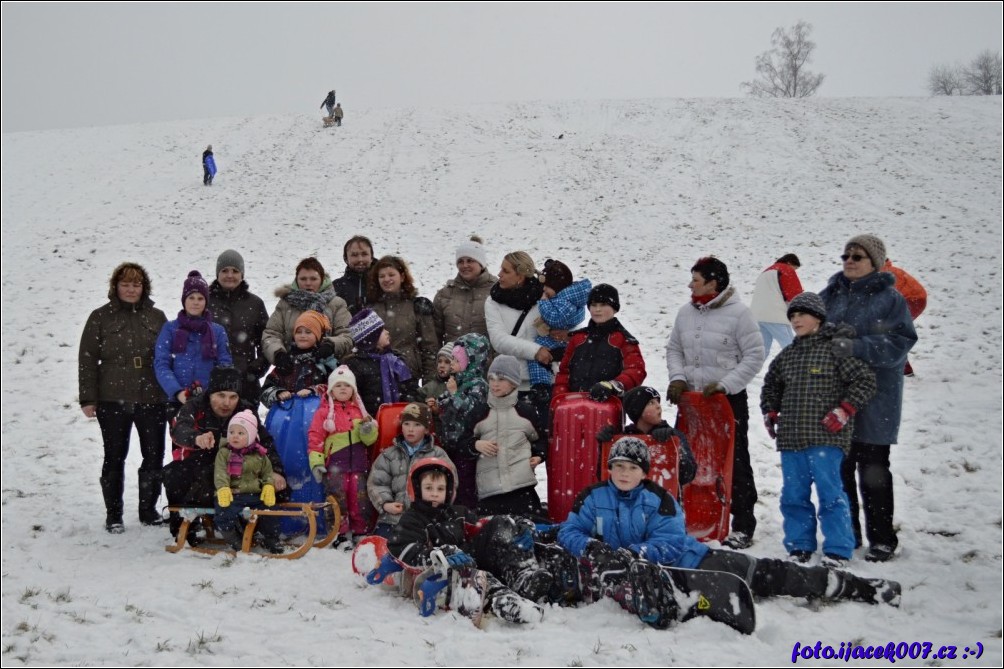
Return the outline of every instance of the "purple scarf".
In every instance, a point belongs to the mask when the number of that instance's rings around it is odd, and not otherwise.
[[[266,449],[257,441],[242,449],[231,449],[227,467],[228,475],[232,477],[240,477],[243,471],[243,461],[246,456],[257,454],[263,456],[267,454]]]
[[[389,352],[384,354],[370,353],[371,357],[378,358],[380,362],[382,390],[383,394],[382,398],[384,403],[398,402],[400,398],[399,383],[411,379],[411,373],[405,362],[396,354]]]
[[[172,353],[182,353],[186,351],[189,333],[195,333],[200,335],[202,359],[213,360],[217,359],[217,345],[211,328],[212,318],[211,314],[207,309],[204,313],[204,317],[191,317],[185,310],[180,311],[177,318],[178,328],[174,334],[171,349]]]

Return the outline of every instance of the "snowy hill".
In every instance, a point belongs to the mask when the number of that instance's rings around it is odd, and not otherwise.
[[[906,642],[985,648],[978,665],[1002,664],[1002,482],[1002,104],[998,98],[757,100],[717,99],[515,104],[458,108],[348,109],[344,128],[323,129],[317,116],[237,118],[2,135],[2,162],[2,596],[3,664],[199,664],[560,665],[789,664],[793,645]],[[290,280],[297,260],[314,253],[331,273],[340,274],[342,242],[357,232],[373,238],[378,254],[397,253],[409,260],[423,294],[430,297],[454,273],[453,248],[475,231],[485,239],[493,272],[506,251],[524,249],[538,261],[559,257],[578,275],[619,287],[623,322],[640,340],[653,387],[666,388],[664,345],[697,256],[712,253],[724,260],[747,302],[757,273],[786,251],[800,255],[805,288],[818,291],[840,267],[838,258],[848,237],[869,231],[883,237],[891,258],[922,279],[931,295],[911,358],[918,376],[907,380],[900,444],[892,448],[901,552],[890,564],[851,563],[858,573],[899,579],[905,588],[901,610],[852,604],[820,606],[784,598],[758,604],[758,632],[747,638],[707,621],[695,621],[661,633],[647,628],[608,602],[577,609],[550,609],[541,625],[519,630],[494,622],[482,633],[448,614],[421,620],[412,605],[365,586],[352,575],[346,553],[314,550],[298,562],[167,554],[165,529],[143,528],[127,513],[125,535],[106,535],[99,487],[101,444],[97,423],[84,418],[76,403],[76,353],[83,322],[105,299],[110,272],[121,260],[138,260],[152,273],[155,301],[171,318],[180,307],[181,283],[190,268],[212,277],[217,253],[230,246],[244,253],[249,284],[272,308],[274,287]],[[781,557],[779,458],[756,419],[751,424],[751,452],[761,499],[755,555]],[[200,151],[211,142],[220,171],[211,189],[201,186]],[[135,507],[136,436],[125,482],[127,511]],[[760,377],[749,388],[755,403]]]

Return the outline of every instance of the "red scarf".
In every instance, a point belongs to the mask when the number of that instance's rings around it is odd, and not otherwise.
[[[697,296],[692,295],[691,299],[694,306],[706,305],[721,294],[716,292],[712,294],[707,295]]]

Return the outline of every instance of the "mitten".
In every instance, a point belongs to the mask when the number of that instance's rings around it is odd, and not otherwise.
[[[764,415],[764,424],[769,436],[773,439],[776,439],[777,426],[779,421],[779,415],[777,411],[770,411]]]
[[[687,383],[683,380],[674,380],[669,385],[667,392],[667,399],[673,404],[678,404],[683,393],[687,391]]]
[[[846,337],[834,337],[831,341],[831,349],[834,356],[839,359],[849,357],[853,355],[853,340]]]
[[[608,425],[600,429],[596,434],[596,438],[599,443],[603,443],[611,441],[616,433],[614,426]]]
[[[623,387],[618,381],[602,381],[593,385],[590,390],[590,398],[595,401],[601,402],[605,401],[611,397],[619,396],[623,391]]]
[[[266,507],[271,507],[275,505],[276,501],[276,495],[274,486],[271,484],[266,484],[262,486],[262,490],[260,496],[261,501],[265,504]]]
[[[293,370],[294,364],[293,360],[290,354],[283,350],[281,350],[276,352],[273,359],[275,368],[282,374],[288,374]]]
[[[312,473],[314,478],[317,483],[321,483],[327,471],[326,467],[319,465],[312,468]]]
[[[403,571],[403,566],[389,553],[383,555],[380,562],[377,567],[368,572],[365,578],[368,584],[375,585],[382,583],[387,576],[397,572]]]
[[[714,382],[708,384],[704,387],[703,392],[704,397],[709,397],[712,395],[720,393],[725,393],[725,389],[720,383]]]
[[[842,402],[839,406],[830,411],[821,421],[824,428],[831,433],[836,433],[842,430],[846,425],[850,419],[856,412],[856,408],[846,402]]]
[[[666,443],[673,437],[673,429],[667,425],[663,426],[657,426],[651,430],[650,435],[654,440],[660,443]]]
[[[324,360],[334,355],[334,346],[330,340],[326,339],[322,339],[318,345],[316,351],[316,355],[319,360]]]
[[[433,574],[426,579],[419,588],[418,597],[418,602],[419,612],[421,616],[426,617],[433,615],[436,611],[438,594],[447,586],[449,581],[438,574]]]
[[[223,508],[230,506],[233,501],[233,497],[232,490],[228,487],[222,487],[217,490],[217,498],[219,506]]]

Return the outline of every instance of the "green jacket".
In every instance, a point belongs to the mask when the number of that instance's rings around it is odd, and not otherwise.
[[[221,446],[218,451],[215,462],[214,477],[214,485],[216,490],[229,486],[235,494],[260,494],[263,485],[272,484],[273,468],[267,456],[258,454],[247,455],[243,461],[242,473],[238,476],[232,476],[228,474],[228,465],[232,450],[227,446]]]

